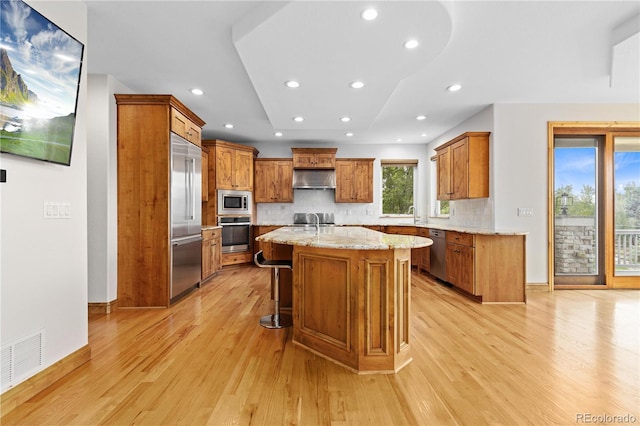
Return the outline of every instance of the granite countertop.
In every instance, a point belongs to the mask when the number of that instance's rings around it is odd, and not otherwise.
[[[257,237],[255,240],[280,244],[326,248],[362,250],[379,250],[419,248],[429,246],[433,243],[432,239],[417,236],[395,235],[383,233],[358,226],[332,226],[322,227],[318,230],[314,227],[302,227],[284,226],[275,230]]]
[[[209,230],[217,229],[221,229],[222,227],[223,226],[209,225],[202,225],[201,228],[202,231]]]
[[[437,229],[447,231],[454,231],[466,233],[485,235],[528,235],[528,232],[490,228],[482,228],[466,227],[458,225],[451,225],[435,223],[419,223],[415,224],[407,223],[381,223],[379,224],[354,224],[334,225],[334,227],[351,227],[374,226],[400,226],[415,227],[431,229]],[[254,224],[257,226],[279,226],[283,227],[292,226],[291,224],[278,224],[267,223],[263,224]]]

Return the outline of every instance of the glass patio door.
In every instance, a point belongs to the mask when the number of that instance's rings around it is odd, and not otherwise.
[[[613,265],[613,278],[614,284],[624,284],[634,281],[638,284],[640,273],[640,135],[613,134],[613,232],[610,237],[612,241]]]
[[[554,200],[553,212],[554,258],[554,284],[559,285],[605,285],[604,216],[603,212],[604,198],[603,172],[604,138],[600,136],[556,136],[554,140]]]

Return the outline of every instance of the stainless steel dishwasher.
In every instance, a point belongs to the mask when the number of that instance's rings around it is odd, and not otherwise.
[[[434,276],[446,282],[446,265],[445,261],[446,245],[446,231],[435,229],[429,229],[429,237],[434,241],[430,248],[430,273]]]

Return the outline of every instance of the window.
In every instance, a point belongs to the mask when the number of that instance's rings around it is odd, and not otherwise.
[[[381,160],[382,174],[382,215],[409,215],[413,216],[414,212],[411,208],[414,204],[415,197],[414,192],[417,185],[415,184],[417,175],[416,171],[418,160]]]

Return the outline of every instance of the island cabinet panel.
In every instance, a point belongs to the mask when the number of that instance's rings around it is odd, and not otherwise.
[[[328,358],[354,371],[361,373],[394,373],[411,361],[409,348],[410,330],[410,249],[382,250],[363,250],[335,249],[294,246],[293,252],[294,268],[293,307],[294,329],[293,342]]]
[[[261,159],[254,159],[254,186],[253,201],[256,203],[293,203],[293,189],[292,185],[293,173],[293,164],[291,159]]]
[[[442,200],[451,200],[489,197],[489,132],[467,132],[436,148],[437,184],[437,199]]]
[[[293,159],[293,167],[299,169],[333,169],[335,168],[337,148],[291,148]]]
[[[366,159],[337,159],[335,163],[336,173],[336,180],[335,203],[373,203],[373,163],[374,159],[368,158]]]

